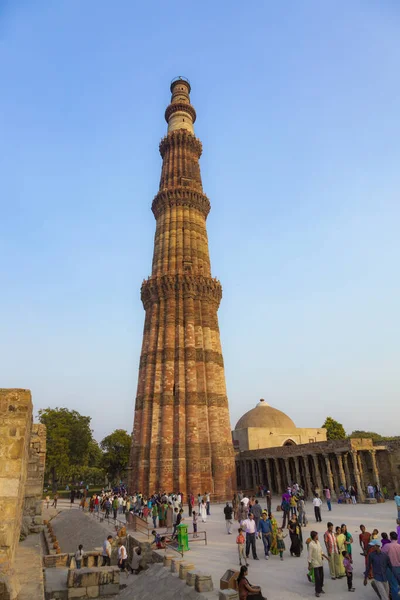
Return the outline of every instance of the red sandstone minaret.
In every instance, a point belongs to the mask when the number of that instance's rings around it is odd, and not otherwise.
[[[224,369],[217,314],[223,291],[219,281],[211,277],[206,221],[210,208],[210,202],[203,192],[199,163],[203,145],[194,135],[193,125],[197,115],[190,102],[190,84],[186,79],[178,78],[171,83],[172,100],[165,113],[168,129],[167,136],[160,142],[160,151],[163,161],[159,190],[151,205],[156,221],[152,276],[142,284],[141,297],[146,312],[138,382],[128,484],[130,491],[137,490],[147,495],[157,491],[180,491],[185,494],[209,491],[221,499],[230,499],[234,483],[234,461]]]

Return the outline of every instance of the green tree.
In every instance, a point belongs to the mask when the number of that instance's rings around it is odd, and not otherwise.
[[[107,473],[111,481],[119,482],[123,473],[126,469],[128,465],[131,443],[131,437],[125,430],[117,429],[101,441],[100,446],[103,451],[103,466]]]
[[[349,436],[349,438],[364,438],[371,439],[374,441],[383,441],[384,437],[377,433],[368,431],[358,430],[354,430]]]
[[[322,427],[327,429],[327,440],[338,440],[346,438],[346,434],[343,425],[329,416],[326,419]]]
[[[57,482],[58,478],[68,476],[71,471],[71,468],[84,466],[88,464],[90,442],[93,440],[90,425],[91,418],[81,415],[76,411],[65,408],[47,408],[39,411],[39,421],[45,425],[47,429],[46,441],[47,445],[46,464],[46,474],[51,476],[53,490],[57,489]]]

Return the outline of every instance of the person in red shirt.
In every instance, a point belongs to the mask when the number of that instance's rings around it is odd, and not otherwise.
[[[360,524],[360,529],[361,533],[359,535],[359,541],[362,551],[361,555],[363,556],[367,556],[368,552],[368,545],[370,541],[371,537],[370,533],[366,531],[366,527],[362,524],[361,526]]]

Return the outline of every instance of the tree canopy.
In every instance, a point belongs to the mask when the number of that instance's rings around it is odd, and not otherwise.
[[[90,425],[91,418],[81,415],[77,411],[64,408],[48,408],[39,411],[39,419],[46,427],[47,432],[46,439],[47,444],[46,465],[46,471],[48,475],[51,473],[53,488],[56,488],[57,478],[70,475],[73,468],[80,469],[81,467],[88,466],[91,443],[94,442]]]
[[[327,428],[327,440],[335,440],[346,439],[346,433],[342,424],[335,420],[330,416],[326,418],[326,419],[322,427]]]
[[[101,441],[100,446],[103,451],[103,466],[111,480],[118,483],[122,475],[128,466],[131,443],[131,438],[126,430],[117,429]]]

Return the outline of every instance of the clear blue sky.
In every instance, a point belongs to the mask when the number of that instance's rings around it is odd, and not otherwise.
[[[79,0],[3,0],[0,5],[0,189],[1,217],[0,262],[0,387],[30,387],[36,408],[66,406],[90,415],[98,440],[115,428],[131,430],[144,316],[139,293],[142,280],[150,274],[155,223],[150,207],[158,186],[161,163],[157,145],[167,130],[163,115],[170,98],[169,82],[175,75],[186,75],[192,82],[192,101],[197,111],[196,133],[205,146],[201,163],[204,188],[212,203],[208,226],[213,273],[223,284],[224,296],[219,313],[232,424],[261,397],[289,414],[298,426],[320,426],[328,414],[341,421],[348,432],[357,428],[397,435],[400,412],[399,326],[400,124],[400,6],[396,0],[251,2],[204,0],[200,3]]]

